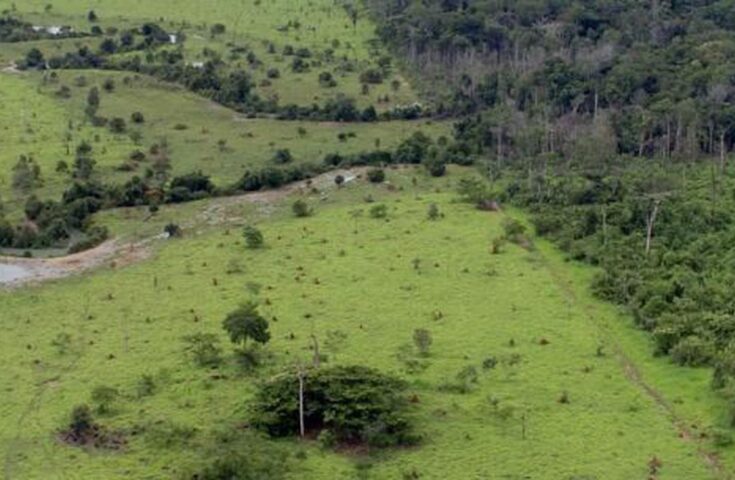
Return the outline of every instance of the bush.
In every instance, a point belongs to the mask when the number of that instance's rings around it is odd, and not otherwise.
[[[111,411],[112,405],[119,396],[118,390],[112,387],[106,386],[98,386],[93,389],[91,397],[93,402],[97,405],[97,412],[101,414],[109,413]]]
[[[383,74],[379,69],[371,68],[366,70],[361,73],[359,78],[361,83],[366,84],[379,84],[383,82]]]
[[[433,203],[431,204],[430,204],[428,209],[427,216],[428,219],[434,221],[439,219],[442,215],[437,205]]]
[[[108,125],[111,132],[116,134],[120,134],[125,132],[127,127],[126,128],[126,123],[124,119],[119,117],[115,117],[110,120]]]
[[[377,219],[383,219],[387,217],[388,211],[387,206],[383,204],[378,204],[371,207],[369,212],[371,217]]]
[[[413,340],[418,350],[421,355],[427,355],[431,346],[433,342],[433,339],[430,331],[426,329],[415,329],[413,336]]]
[[[416,444],[419,438],[414,434],[408,414],[408,401],[404,398],[406,385],[402,381],[373,369],[361,366],[337,366],[308,372],[303,392],[305,400],[304,422],[307,432],[328,430],[333,437],[334,442],[351,443],[362,443],[377,447],[383,447]],[[297,400],[299,393],[299,381],[296,373],[289,372],[262,385],[256,396],[252,411],[253,425],[275,437],[293,436],[299,433],[299,406]]]
[[[430,175],[434,177],[439,177],[443,176],[446,172],[446,163],[442,160],[438,158],[433,158],[424,161],[424,166]]]
[[[198,333],[182,338],[186,344],[185,351],[191,356],[193,360],[198,366],[212,368],[219,366],[222,361],[222,351],[219,345],[219,340],[215,334]]]
[[[243,235],[245,239],[247,247],[251,249],[256,249],[262,247],[264,243],[264,239],[263,235],[260,230],[253,226],[246,226],[243,231]]]
[[[293,157],[289,149],[280,149],[275,152],[273,157],[273,161],[277,164],[285,164],[289,163],[293,161]]]
[[[313,212],[307,203],[303,200],[300,199],[295,201],[292,205],[292,211],[296,217],[302,218],[310,216]]]
[[[368,170],[367,175],[368,180],[372,183],[381,183],[385,181],[386,174],[384,170],[380,168],[376,168]]]
[[[135,112],[131,114],[131,119],[132,123],[139,124],[141,124],[145,122],[145,120],[144,115],[140,112]]]
[[[202,456],[206,463],[180,478],[190,480],[284,480],[289,470],[289,456],[285,448],[267,441],[251,433],[245,432],[240,428],[235,431],[217,432],[214,447],[205,451]]]
[[[181,236],[181,231],[180,226],[174,223],[168,223],[164,228],[164,233],[168,235],[169,238],[177,238]]]
[[[694,367],[705,365],[711,362],[714,356],[712,345],[700,337],[692,335],[680,340],[669,352],[674,362],[680,365]]]

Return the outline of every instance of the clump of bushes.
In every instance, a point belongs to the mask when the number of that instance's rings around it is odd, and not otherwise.
[[[311,433],[319,432],[330,437],[330,444],[361,444],[377,447],[409,445],[416,444],[420,438],[415,434],[409,415],[409,404],[405,396],[406,384],[400,380],[365,366],[337,366],[307,372],[303,392],[305,408],[303,420],[306,432]],[[253,425],[275,437],[293,436],[300,434],[299,407],[299,379],[297,373],[289,372],[263,384],[257,394],[252,412]]]

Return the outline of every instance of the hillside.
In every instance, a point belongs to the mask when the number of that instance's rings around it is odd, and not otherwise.
[[[0,458],[4,479],[159,479],[186,480],[375,479],[725,480],[735,477],[735,303],[731,295],[735,206],[731,116],[733,94],[731,1],[420,0],[98,0],[0,1],[0,353]]]

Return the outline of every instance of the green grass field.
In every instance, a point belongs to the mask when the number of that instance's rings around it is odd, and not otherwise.
[[[120,251],[99,268],[75,276],[0,292],[0,459],[4,480],[89,479],[181,479],[208,461],[222,430],[248,437],[248,412],[259,383],[312,358],[311,334],[318,338],[326,365],[366,365],[407,380],[413,420],[423,439],[417,447],[369,451],[325,449],[316,440],[262,440],[265,451],[287,451],[290,479],[688,480],[731,479],[735,472],[729,404],[710,389],[711,370],[682,368],[652,354],[651,342],[626,313],[593,297],[587,286],[597,270],[571,262],[545,241],[535,239],[530,248],[507,243],[499,254],[492,254],[493,239],[503,234],[503,219],[512,218],[528,223],[523,211],[482,212],[458,200],[457,181],[478,172],[453,165],[442,179],[430,177],[422,167],[388,168],[386,184],[371,184],[362,175],[339,189],[329,174],[289,193],[269,192],[162,206],[154,215],[148,206],[100,211],[91,220],[108,228]],[[276,150],[289,148],[296,164],[321,162],[326,154],[391,149],[419,130],[435,140],[452,135],[452,122],[423,120],[364,123],[332,123],[248,118],[174,85],[131,73],[104,71],[15,72],[9,65],[35,46],[48,57],[99,44],[99,37],[0,44],[0,198],[8,217],[16,223],[30,194],[55,201],[73,183],[69,174],[55,171],[59,160],[72,164],[77,144],[90,141],[97,164],[93,178],[114,186],[144,174],[150,160],[121,172],[131,153],[167,141],[173,176],[202,171],[224,188],[248,170],[269,165]],[[249,70],[259,95],[301,105],[320,104],[341,93],[382,110],[419,100],[396,63],[384,81],[363,94],[359,76],[387,53],[362,9],[354,25],[340,0],[23,0],[0,0],[0,8],[37,25],[69,25],[88,32],[87,11],[96,10],[100,27],[132,28],[150,20],[187,37],[182,49],[187,62],[203,61],[205,48],[219,53],[229,66]],[[110,411],[96,417],[105,428],[120,433],[128,443],[118,451],[70,446],[58,438],[74,405],[93,403],[92,390],[107,385],[121,392]],[[221,325],[225,315],[247,300],[257,300],[273,334],[263,366],[251,371],[241,367]],[[215,333],[225,352],[225,363],[216,369],[199,368],[185,352],[184,335]],[[125,134],[91,126],[83,113],[89,89],[114,79],[114,91],[101,90],[99,116],[127,121]],[[43,185],[25,194],[12,188],[12,168],[20,155],[32,155],[42,169]],[[305,73],[292,73],[284,46],[309,47],[317,64]],[[246,249],[241,227],[254,223],[265,234],[265,249]],[[418,355],[412,339],[415,329],[429,329],[434,340],[427,357]],[[468,368],[479,375],[465,394],[449,389]],[[311,217],[295,218],[290,205],[301,198],[315,210]],[[183,228],[183,238],[165,240],[159,235],[170,222]],[[319,86],[318,74],[332,71],[337,87]],[[387,219],[371,218],[370,208],[386,204]],[[255,53],[261,63],[249,65],[237,46]],[[279,68],[281,77],[264,86],[268,68]],[[138,385],[147,377],[155,387],[142,397]],[[227,33],[211,36],[210,27],[221,21]],[[431,203],[442,213],[436,221],[426,217]],[[146,122],[136,125],[130,121],[133,112],[142,112]],[[662,462],[658,473],[649,472],[652,458]],[[68,97],[56,94],[68,86]]]
[[[657,479],[724,479],[709,467],[697,448],[717,452],[707,440],[681,439],[672,413],[699,432],[718,425],[725,408],[708,390],[708,371],[682,369],[651,357],[644,337],[629,326],[630,321],[608,306],[591,299],[584,286],[592,270],[565,263],[559,254],[543,243],[531,252],[510,244],[501,255],[490,254],[490,240],[501,233],[502,214],[481,212],[456,201],[451,187],[463,173],[455,169],[446,179],[430,180],[421,171],[388,172],[393,189],[358,182],[331,193],[324,203],[315,195],[304,197],[317,209],[314,216],[298,220],[290,215],[291,198],[274,207],[230,202],[226,213],[236,223],[255,222],[266,235],[265,250],[245,250],[238,228],[191,226],[183,239],[158,243],[151,260],[119,270],[110,269],[0,296],[4,332],[0,344],[4,365],[0,452],[8,478],[170,478],[201,460],[197,452],[208,442],[214,429],[242,424],[257,379],[229,361],[217,375],[193,366],[182,351],[181,336],[198,332],[216,333],[226,345],[220,321],[241,302],[256,297],[272,323],[271,359],[256,377],[268,377],[298,359],[310,359],[308,336],[313,332],[322,342],[330,364],[365,364],[404,377],[418,398],[414,417],[426,440],[418,447],[366,456],[327,452],[313,442],[279,441],[296,454],[292,478],[398,478],[415,470],[424,478],[477,478],[610,479],[647,478],[647,463],[654,455],[664,463]],[[124,396],[102,423],[136,433],[120,453],[90,452],[63,445],[53,437],[74,405],[89,400],[91,388],[103,384],[118,388]],[[424,371],[410,374],[401,358],[414,358],[410,339],[415,328],[429,328],[435,339]],[[164,420],[180,427],[195,427],[197,434],[176,448],[157,447],[155,424]],[[438,388],[470,364],[480,371],[478,384],[468,394],[448,393]],[[140,222],[121,211],[103,217],[115,232],[131,234]],[[620,354],[637,366],[642,381],[672,405],[670,412],[625,370]],[[145,373],[155,378],[157,389],[153,397],[135,398],[135,384]],[[188,219],[206,202],[164,209],[166,220]],[[366,194],[390,207],[387,221],[369,218]],[[70,334],[72,343],[64,354],[51,343],[61,334]],[[427,221],[428,204],[436,203],[445,217]],[[482,369],[483,360],[492,356],[500,361],[495,369]],[[225,274],[232,261],[241,264],[243,273]],[[732,453],[718,452],[729,466]],[[329,344],[336,331],[344,340]],[[558,402],[565,391],[569,402]]]
[[[21,211],[25,196],[11,188],[12,168],[21,154],[32,155],[41,167],[44,185],[35,192],[39,197],[56,199],[71,182],[69,174],[55,171],[60,159],[72,164],[76,145],[85,140],[92,144],[97,165],[97,178],[106,182],[122,183],[134,175],[143,176],[147,163],[132,172],[117,170],[135,149],[145,151],[153,144],[166,140],[169,144],[173,176],[200,170],[211,176],[216,184],[224,186],[236,181],[248,168],[256,168],[269,164],[276,150],[288,147],[297,163],[320,163],[327,153],[356,153],[381,148],[392,149],[402,140],[419,130],[434,138],[449,134],[450,123],[423,121],[399,121],[349,124],[318,122],[288,122],[265,119],[250,119],[179,88],[143,77],[114,72],[78,71],[61,71],[58,82],[43,84],[40,74],[0,74],[0,124],[5,144],[0,156],[0,195],[11,213]],[[106,128],[92,128],[84,118],[84,108],[88,91],[108,78],[115,79],[116,89],[111,94],[102,90],[100,114],[110,118],[121,117],[128,122],[128,133],[115,135]],[[147,122],[139,126],[130,123],[130,115],[137,111],[144,113]],[[55,93],[63,85],[69,87],[72,95],[69,99],[58,98]],[[129,136],[134,130],[141,134],[136,144]],[[76,86],[78,77],[86,78],[86,87]],[[341,142],[339,133],[355,135]],[[219,146],[220,139],[226,140],[225,149]],[[127,86],[125,78],[133,79]]]
[[[46,11],[47,1],[15,2],[15,14],[40,25],[71,25],[79,31],[88,32],[92,24],[87,20],[87,12],[93,9],[99,17],[98,26],[138,28],[143,22],[156,21],[172,33],[185,33],[184,52],[188,62],[204,61],[204,48],[220,53],[234,65],[250,71],[257,86],[256,91],[265,98],[276,97],[281,104],[295,103],[301,105],[320,103],[339,94],[345,94],[355,98],[360,106],[375,105],[379,111],[395,105],[411,104],[418,100],[416,94],[396,68],[381,84],[373,85],[365,95],[358,79],[361,71],[376,65],[379,58],[388,53],[376,41],[373,25],[364,10],[359,10],[355,26],[340,3],[333,0],[311,0],[306,3],[281,0],[263,2],[231,0],[219,1],[216,8],[203,2],[166,0],[155,2],[117,0],[91,3],[77,0],[53,2],[53,9]],[[23,56],[33,45],[49,55],[74,50],[80,44],[98,45],[100,41],[93,38],[11,44],[0,55],[0,62],[9,63]],[[306,73],[294,73],[290,66],[293,57],[282,55],[286,45],[296,48],[305,47],[312,51],[314,64]],[[230,57],[232,46],[246,47],[256,55],[261,63],[250,66],[244,58]],[[334,74],[337,86],[332,89],[319,86],[318,77],[324,70]],[[277,68],[281,73],[281,78],[273,80],[271,85],[261,85],[269,68]],[[216,23],[223,23],[227,29],[226,34],[211,36],[209,27]],[[10,8],[11,2],[1,1],[0,11]],[[328,50],[334,51],[331,60],[323,54]],[[391,84],[394,80],[400,85],[396,91]],[[348,69],[343,68],[347,61],[353,66]],[[266,47],[273,44],[273,53]],[[379,101],[387,96],[388,102]]]

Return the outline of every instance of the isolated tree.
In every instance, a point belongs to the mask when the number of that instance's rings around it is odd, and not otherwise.
[[[335,184],[339,187],[342,187],[345,182],[345,177],[342,175],[336,175],[334,179]]]
[[[261,231],[255,227],[249,225],[243,228],[243,235],[245,239],[246,245],[248,248],[253,249],[261,248],[264,243],[264,237]]]
[[[141,124],[145,122],[145,120],[144,115],[140,112],[135,112],[131,114],[131,121],[136,124]]]
[[[87,17],[89,22],[96,22],[98,21],[98,17],[95,11],[94,10],[90,10],[88,13]]]
[[[232,343],[236,345],[241,345],[245,348],[249,340],[261,344],[266,344],[270,339],[269,325],[267,320],[258,312],[258,305],[253,302],[247,302],[228,315],[223,322],[223,327],[228,334]]]

